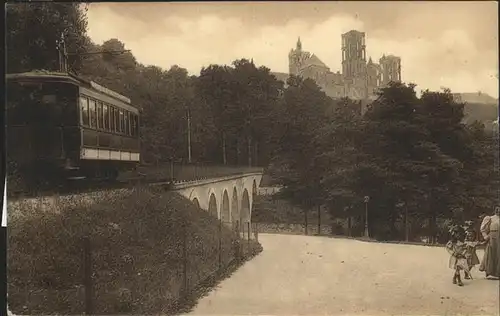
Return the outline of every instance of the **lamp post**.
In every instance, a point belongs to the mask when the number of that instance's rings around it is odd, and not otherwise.
[[[370,197],[368,196],[364,196],[365,210],[365,230],[364,234],[366,238],[369,238],[368,221],[368,204],[370,200]]]

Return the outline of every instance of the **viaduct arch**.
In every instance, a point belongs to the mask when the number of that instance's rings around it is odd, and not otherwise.
[[[240,223],[246,223],[251,221],[251,213],[254,199],[258,194],[258,189],[262,176],[262,172],[256,172],[247,174],[231,176],[223,178],[208,179],[184,183],[176,184],[174,190],[187,198],[202,209],[208,211],[211,215],[228,224],[239,222]]]

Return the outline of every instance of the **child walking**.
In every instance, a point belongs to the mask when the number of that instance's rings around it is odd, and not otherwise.
[[[469,270],[473,270],[474,266],[480,263],[479,259],[476,252],[477,246],[482,243],[476,240],[476,236],[474,228],[474,221],[466,221],[464,226],[465,230],[465,245],[466,249],[465,254]],[[465,279],[469,279],[473,278],[469,275],[465,275]]]
[[[451,237],[446,246],[447,251],[450,252],[449,267],[454,270],[453,280],[453,284],[457,284],[459,286],[463,286],[463,283],[461,279],[461,275],[460,271],[463,270],[466,278],[470,278],[470,272],[466,256],[467,249],[465,243],[462,241],[464,233],[463,228],[457,225],[453,225],[449,230]]]

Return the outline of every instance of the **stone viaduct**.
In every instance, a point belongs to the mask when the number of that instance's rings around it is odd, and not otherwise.
[[[175,183],[174,190],[190,200],[201,208],[205,210],[225,223],[246,223],[251,221],[251,214],[254,197],[258,194],[258,190],[262,176],[262,172],[252,172],[243,174],[185,182],[186,183]]]

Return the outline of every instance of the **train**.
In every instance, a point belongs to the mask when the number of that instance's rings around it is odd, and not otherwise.
[[[54,182],[61,180],[104,179],[116,180],[121,171],[135,169],[141,162],[140,145],[140,111],[128,98],[93,81],[87,80],[70,73],[37,70],[29,72],[6,74],[6,143],[7,159],[14,164],[17,172],[37,181]]]

